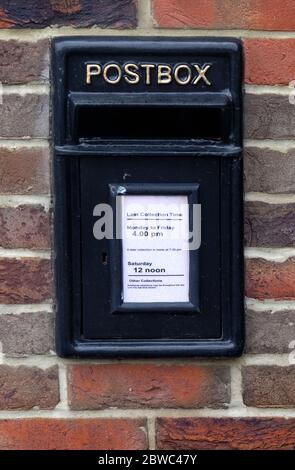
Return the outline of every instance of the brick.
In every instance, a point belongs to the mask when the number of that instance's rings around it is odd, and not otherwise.
[[[57,365],[45,370],[34,367],[27,367],[23,366],[17,367],[12,367],[5,365],[0,365],[0,409],[4,410],[11,409],[28,410],[37,407],[41,409],[53,409],[59,403],[59,393],[58,370]]]
[[[71,26],[84,27],[96,25],[106,28],[132,28],[136,26],[137,22],[137,0],[131,0],[91,0],[28,0],[20,6],[19,0],[5,0],[1,2],[0,15],[0,28],[42,28],[55,25],[60,26]]]
[[[242,375],[243,397],[244,402],[247,406],[264,407],[295,407],[295,396],[294,392],[295,386],[295,366],[282,367],[274,366],[250,366],[242,368]]]
[[[295,148],[290,150],[285,153],[280,152],[266,148],[260,148],[250,147],[245,149],[244,154],[245,189],[245,191],[263,192],[270,193],[291,193],[295,192]]]
[[[295,39],[254,39],[247,38],[243,39],[245,55],[245,81],[250,84],[273,85],[287,85],[295,78],[295,58],[294,54],[295,44]]]
[[[11,357],[20,357],[28,355],[48,354],[54,350],[54,314],[47,312],[35,312],[33,313],[7,314],[0,315],[0,339],[2,347],[2,353]]]
[[[50,191],[49,150],[46,148],[30,148],[8,149],[0,146],[0,182],[1,180],[0,191],[3,194],[48,194]]]
[[[31,258],[23,258],[19,259],[9,258],[0,258],[0,303],[5,303],[9,304],[18,303],[36,303],[48,300],[52,297],[52,278],[51,261],[47,259]]]
[[[290,258],[283,262],[274,262],[259,258],[246,259],[246,295],[251,298],[256,298],[261,300],[266,299],[289,300],[295,300],[295,285],[294,281],[295,277],[295,258]]]
[[[245,96],[245,137],[251,139],[292,139],[295,135],[295,106],[289,102],[289,97],[285,95],[278,95],[269,93],[263,94],[257,94],[247,93]]]
[[[269,311],[264,312],[260,312],[248,310],[246,313],[246,352],[252,354],[273,354],[277,353],[279,354],[290,353],[289,345],[295,338],[295,311],[278,311],[273,313]]]
[[[257,201],[253,202],[248,201],[245,205],[244,222],[244,226],[245,242],[247,246],[258,247],[291,247],[295,246],[295,233],[294,229],[295,225],[295,204],[269,204]]]
[[[146,425],[145,421],[140,419],[42,419],[20,419],[0,420],[0,449],[7,450],[139,450],[147,448]]]
[[[28,42],[13,40],[0,40],[0,72],[1,82],[4,84],[18,84],[41,81],[48,81],[49,75],[49,61],[48,40],[40,40],[36,42]]]
[[[21,205],[15,208],[9,207],[0,207],[0,246],[7,248],[23,248],[46,249],[50,248],[50,214],[40,205]]]
[[[70,405],[72,409],[99,409],[112,407],[129,408],[139,408],[143,407],[152,408],[177,408],[222,407],[231,400],[229,394],[230,378],[229,369],[222,367],[203,367],[191,366],[140,364],[109,364],[107,365],[79,365],[70,367],[69,380],[70,387],[69,389]]]
[[[3,96],[3,104],[1,105],[0,124],[0,137],[11,138],[26,137],[43,138],[47,138],[49,133],[49,97],[44,94],[33,94],[29,93],[24,95],[12,94]]]
[[[220,418],[162,418],[157,420],[156,434],[157,438],[157,449],[166,450],[279,450],[294,450],[295,432],[295,419],[271,418],[246,418],[242,419]]]
[[[177,28],[181,28],[230,29],[241,29],[291,31],[295,29],[295,6],[293,0],[285,0],[283,3],[279,0],[239,0],[239,2],[226,0],[185,0],[153,0],[153,7],[154,17],[158,26],[162,27]]]

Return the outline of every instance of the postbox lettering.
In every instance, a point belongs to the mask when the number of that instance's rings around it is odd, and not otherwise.
[[[87,64],[86,67],[86,82],[87,84],[91,84],[92,78],[94,76],[100,75],[101,71],[101,66],[98,64]]]
[[[140,81],[140,77],[137,71],[138,71],[138,67],[137,65],[132,63],[129,63],[125,65],[125,73],[126,73],[124,77],[127,83],[132,84],[136,84]]]
[[[164,65],[159,65],[158,68],[158,84],[166,84],[171,82],[172,81],[172,77],[171,75],[172,71],[170,66]]]
[[[96,63],[86,64],[86,84],[90,85],[94,83],[99,83],[98,80],[101,80],[109,84],[115,85],[119,84],[122,78],[130,85],[135,85],[141,82],[147,85],[154,83],[158,85],[176,83],[180,85],[197,85],[202,83],[207,86],[211,86],[211,82],[207,76],[212,64],[207,64],[201,65],[194,63],[189,64],[185,63],[172,65],[147,63],[138,64],[129,62],[122,65],[115,63],[102,64]]]
[[[175,69],[174,75],[175,77],[176,82],[181,85],[185,85],[191,82],[191,76],[192,75],[191,70],[189,66],[185,64],[179,64]]]

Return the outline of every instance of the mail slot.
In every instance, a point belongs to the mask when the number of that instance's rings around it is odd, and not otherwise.
[[[71,357],[236,356],[242,354],[244,337],[243,320],[243,266],[242,107],[242,80],[243,68],[242,47],[239,40],[226,38],[76,38],[56,38],[52,44],[53,82],[54,198],[56,305],[57,310],[56,333],[57,351],[60,356]]]

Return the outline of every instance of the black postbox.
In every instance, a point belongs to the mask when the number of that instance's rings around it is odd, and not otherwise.
[[[242,157],[242,48],[239,40],[227,38],[77,38],[57,38],[53,43],[54,206],[57,319],[57,351],[60,356],[80,357],[232,356],[241,354],[243,346]]]

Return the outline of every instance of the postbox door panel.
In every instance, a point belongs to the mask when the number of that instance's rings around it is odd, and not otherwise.
[[[82,268],[82,278],[88,281],[83,283],[83,335],[87,338],[181,338],[185,334],[185,338],[200,338],[204,337],[217,338],[221,337],[221,320],[219,300],[220,296],[221,276],[220,258],[213,253],[219,253],[220,238],[220,159],[212,157],[189,157],[184,155],[180,157],[167,157],[157,160],[157,171],[153,170],[156,157],[149,156],[81,158],[80,164],[81,184],[81,226],[82,248],[81,256]],[[200,312],[186,312],[185,308],[178,312],[172,312],[167,305],[164,312],[154,307],[145,312],[141,311],[140,306],[132,312],[112,313],[111,302],[112,283],[121,281],[112,277],[112,269],[119,259],[112,259],[111,240],[95,240],[93,233],[93,227],[97,219],[93,214],[94,207],[99,203],[110,204],[110,183],[124,186],[124,184],[153,184],[174,186],[184,183],[198,184],[200,203],[202,208],[201,231],[202,242],[199,252],[199,264],[198,275],[194,280],[195,284],[192,288],[200,293]],[[182,331],[178,330],[180,321],[182,326]],[[213,297],[216,301],[212,302]]]

